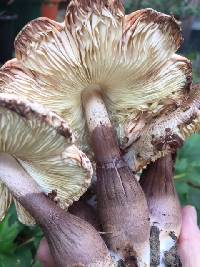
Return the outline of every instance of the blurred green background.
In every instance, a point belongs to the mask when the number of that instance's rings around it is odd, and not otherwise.
[[[128,0],[126,3],[126,12],[128,12],[145,7],[150,7],[168,14],[174,15],[178,20],[182,21],[183,33],[185,40],[185,42],[180,52],[181,53],[192,60],[193,64],[193,79],[194,83],[200,83],[200,19],[198,15],[200,16],[200,0],[195,0],[187,1],[181,0],[177,1],[173,0],[167,0],[134,1]],[[17,221],[16,213],[14,207],[11,207],[7,216],[0,225],[0,267],[40,267],[40,265],[35,259],[36,251],[42,235],[39,227],[25,227]],[[198,219],[200,224],[200,135],[194,135],[189,139],[178,153],[176,165],[175,183],[182,205],[190,204],[195,206],[198,211]],[[61,21],[64,15],[64,10],[66,5],[66,1],[62,1],[56,15],[58,20]],[[0,3],[0,17],[5,11],[5,5],[2,7]],[[1,19],[0,21],[0,29],[1,27]]]

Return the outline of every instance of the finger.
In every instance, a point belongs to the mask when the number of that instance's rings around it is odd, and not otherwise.
[[[47,243],[46,239],[42,239],[37,253],[37,257],[41,263],[43,267],[56,267],[56,265],[55,265],[49,249],[48,243]]]
[[[200,231],[197,224],[197,213],[195,208],[191,206],[187,206],[183,208],[182,213],[182,227],[180,236],[179,241],[178,249],[179,253],[183,266],[184,267],[199,267],[200,257],[200,252],[199,254],[200,246]]]
[[[185,206],[182,210],[182,226],[180,238],[180,242],[187,240],[191,238],[198,233],[199,233],[199,228],[197,224],[197,214],[196,209],[192,206]]]

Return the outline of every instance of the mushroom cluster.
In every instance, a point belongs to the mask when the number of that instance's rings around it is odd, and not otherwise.
[[[168,154],[175,153],[187,137],[199,128],[199,103],[200,87],[191,87],[191,62],[185,58],[175,54],[182,42],[180,27],[174,18],[151,9],[140,10],[125,16],[121,0],[72,0],[67,9],[64,23],[58,23],[46,18],[39,18],[32,21],[22,29],[15,41],[16,58],[6,63],[0,70],[0,109],[3,127],[1,131],[2,139],[2,162],[12,162],[15,158],[14,170],[19,167],[40,186],[36,191],[45,193],[63,208],[68,206],[82,195],[88,186],[92,171],[91,164],[84,153],[88,155],[96,169],[97,182],[96,184],[97,208],[107,247],[127,266],[148,267],[153,260],[150,241],[150,228],[154,229],[155,218],[159,220],[158,227],[153,232],[158,231],[159,245],[156,259],[153,264],[157,266],[165,266],[166,262],[165,252],[171,250],[180,232],[180,208],[173,184],[173,162]],[[44,224],[38,219],[37,212],[33,207],[38,205],[37,198],[29,198],[25,203],[15,187],[12,170],[7,172],[6,164],[0,164],[0,178],[2,175],[1,196],[6,199],[0,211],[2,218],[12,199],[10,191],[14,196],[20,220],[25,223],[31,224],[33,220],[18,202],[24,206],[44,229],[52,251],[56,256],[57,266],[72,266],[76,264],[90,267],[113,266],[106,247],[96,230],[92,230],[101,247],[97,253],[93,248],[88,252],[89,246],[84,245],[83,237],[90,233],[88,229],[79,242],[65,233],[66,248],[60,249],[58,254],[53,227],[47,227],[49,219],[59,229],[59,218],[62,223],[70,217],[54,205],[51,212]],[[159,216],[168,204],[170,226],[165,230],[166,223]],[[68,243],[76,245],[76,254],[69,263],[65,260],[72,250]],[[136,173],[158,158],[158,161],[149,165],[141,177],[141,186],[136,177]],[[80,227],[82,231],[77,230],[77,237],[84,233],[84,227]],[[177,217],[174,224],[170,220],[176,212]],[[13,132],[6,128],[11,127],[18,129]],[[52,231],[51,238],[47,237],[50,229]],[[174,226],[174,236],[170,238]],[[62,249],[62,259],[58,256]],[[80,147],[84,152],[79,151],[76,146]],[[54,207],[58,212],[53,215]],[[37,193],[31,191],[28,196]],[[46,110],[46,108],[54,112],[58,115]]]

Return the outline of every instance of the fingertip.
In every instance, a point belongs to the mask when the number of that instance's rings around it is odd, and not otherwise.
[[[50,252],[48,244],[45,238],[43,238],[40,243],[39,248],[37,253],[37,257],[38,259],[41,263],[43,267],[55,267],[54,262],[53,264],[53,259]]]
[[[46,251],[45,246],[46,248],[46,240],[44,239],[42,239],[39,246],[37,254],[37,257],[39,261],[42,261],[45,256]]]
[[[198,267],[199,265],[199,259],[200,235],[200,231],[197,222],[197,213],[196,209],[192,206],[185,206],[182,210],[182,227],[178,245],[178,252],[182,263],[184,267]]]
[[[187,205],[189,206],[185,206],[182,210],[182,227],[180,237],[180,241],[182,242],[185,240],[191,239],[197,232],[198,231],[199,233],[199,229],[197,223],[197,212],[195,208],[196,207],[191,206]]]
[[[195,224],[196,226],[197,222],[197,212],[195,207],[190,205],[188,205],[184,207],[183,206],[182,213],[183,224],[185,220],[186,222],[191,224],[192,222],[193,226]]]

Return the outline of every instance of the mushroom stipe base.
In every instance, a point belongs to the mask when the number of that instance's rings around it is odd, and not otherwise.
[[[173,179],[174,165],[174,155],[170,154],[148,165],[141,175],[140,183],[145,193],[147,200],[149,208],[150,213],[151,233],[151,261],[152,267],[165,267],[163,266],[172,267],[180,267],[181,265],[178,255],[176,246],[177,240],[180,234],[181,224],[181,209],[177,194],[175,190]]]
[[[95,229],[90,224],[68,212],[62,210],[52,201],[50,202],[48,198],[44,194],[40,193],[41,194],[31,194],[21,198],[19,200],[23,205],[31,214],[36,220],[36,221],[41,227],[50,245],[51,252],[54,257],[57,267],[79,266],[84,267],[92,265],[92,263],[96,264],[100,266],[110,267],[109,256],[107,253],[107,248]],[[105,258],[108,258],[108,262],[106,262]],[[101,265],[101,261],[105,263]],[[48,209],[44,208],[48,206]]]
[[[155,226],[152,226],[151,228],[150,237],[150,241],[151,257],[151,267],[157,267],[160,263],[160,242],[159,238],[160,232],[159,228]]]
[[[178,255],[177,245],[176,245],[174,246],[170,249],[171,250],[165,252],[164,254],[165,258],[164,256],[164,261],[167,267],[182,267],[182,264]]]
[[[98,210],[103,230],[108,233],[105,236],[108,247],[120,256],[128,266],[135,266],[137,267],[136,262],[143,258],[146,262],[149,254],[149,221],[147,205],[143,192],[133,173],[129,168],[123,159],[119,148],[116,139],[112,126],[101,125],[95,128],[91,134],[92,146],[96,157],[97,189]],[[142,262],[138,266],[145,266]]]
[[[160,237],[160,231],[158,227],[154,226],[152,226],[151,229],[150,243],[151,253],[151,262],[150,266],[153,267],[163,266],[172,267],[182,267],[179,256],[178,255],[177,249],[177,245],[173,246],[169,251],[165,251],[164,254],[163,263],[160,263]]]
[[[140,211],[136,213],[135,210],[138,205],[143,212],[141,205],[143,205],[139,190],[140,190],[138,183],[128,168],[126,167],[117,168],[113,162],[113,168],[107,169],[104,164],[97,167],[97,184],[98,192],[97,190],[98,209],[102,224],[106,233],[105,238],[109,247],[117,253],[119,253],[125,261],[131,261],[135,262],[135,259],[140,252],[141,254],[140,248],[148,236],[148,227],[149,223],[148,216],[143,215]],[[114,187],[114,190],[110,189]]]

